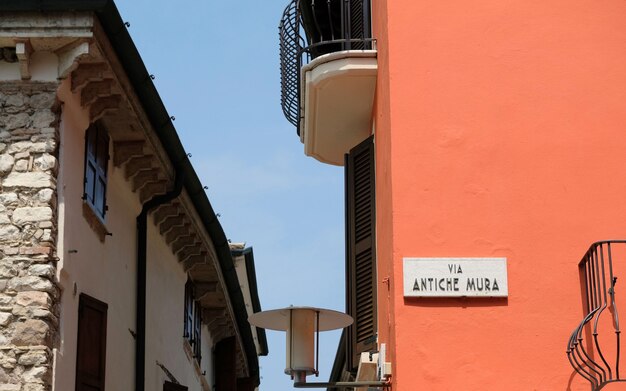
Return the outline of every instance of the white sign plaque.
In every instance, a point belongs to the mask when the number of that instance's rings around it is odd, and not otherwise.
[[[507,258],[403,258],[404,297],[508,297]]]

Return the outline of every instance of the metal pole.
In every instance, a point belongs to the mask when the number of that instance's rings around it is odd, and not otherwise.
[[[293,311],[291,308],[289,311],[289,331],[288,329],[289,337],[289,369],[291,374],[292,380],[294,377],[294,372],[292,367],[293,353],[293,328],[292,315]]]
[[[316,354],[315,352],[316,357],[315,374],[317,378],[319,375],[319,314],[320,316],[319,311],[316,311]]]

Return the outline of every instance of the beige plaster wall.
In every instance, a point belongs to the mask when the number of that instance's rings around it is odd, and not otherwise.
[[[163,364],[181,384],[188,386],[190,390],[201,390],[199,374],[206,371],[207,377],[207,384],[212,385],[212,355],[211,350],[212,342],[205,326],[203,326],[201,339],[203,344],[201,365],[198,369],[194,368],[194,360],[191,356],[190,351],[186,352],[184,347],[186,343],[183,337],[184,311],[184,289],[187,278],[186,274],[160,235],[158,227],[150,224],[148,230],[148,236],[147,293],[148,307],[146,319],[147,326],[146,369],[146,390],[158,390],[167,378],[164,372],[156,365],[157,361]]]
[[[106,390],[130,390],[134,388],[135,340],[130,332],[135,330],[136,264],[136,218],[141,208],[137,195],[131,191],[130,184],[125,180],[123,169],[114,167],[110,161],[108,175],[106,228],[111,234],[102,242],[83,216],[83,210],[84,132],[88,125],[88,112],[80,107],[80,96],[69,91],[69,81],[64,81],[58,95],[64,103],[60,131],[60,166],[58,191],[59,209],[58,278],[62,287],[59,343],[55,353],[54,389],[60,391],[72,390],[75,386],[75,371],[78,299],[80,293],[85,293],[108,304],[107,335]],[[148,244],[146,390],[159,390],[167,376],[156,364],[157,360],[165,365],[181,384],[187,385],[190,390],[201,390],[200,380],[191,360],[186,355],[182,336],[184,287],[187,277],[156,228],[150,223],[148,233]],[[211,379],[210,339],[205,329],[204,338],[205,350],[202,368]]]
[[[134,382],[134,340],[130,330],[135,330],[135,252],[135,216],[139,213],[140,207],[137,197],[133,195],[123,176],[122,170],[109,166],[107,196],[109,211],[106,216],[106,226],[111,235],[102,243],[83,216],[84,133],[89,123],[87,111],[80,106],[80,95],[69,92],[69,81],[65,81],[60,88],[59,97],[64,102],[60,127],[60,166],[58,186],[59,212],[58,277],[62,290],[60,312],[60,339],[56,354],[54,386],[56,390],[74,390],[79,294],[84,293],[108,304],[107,337],[106,388],[113,390],[132,390]]]

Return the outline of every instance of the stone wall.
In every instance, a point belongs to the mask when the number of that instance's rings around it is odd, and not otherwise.
[[[55,280],[56,270],[56,256],[55,251],[57,220],[56,215],[57,206],[56,193],[58,127],[60,110],[56,95],[58,83],[0,82],[0,326],[0,391],[41,391],[51,389],[52,365],[52,348],[56,344],[55,337],[58,324],[57,300],[59,293]]]

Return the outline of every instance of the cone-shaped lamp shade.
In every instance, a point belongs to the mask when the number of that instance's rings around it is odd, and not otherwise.
[[[353,323],[352,317],[340,312],[312,307],[288,307],[288,308],[266,311],[253,314],[248,319],[250,324],[261,328],[288,332],[286,344],[287,348],[285,374],[296,375],[301,374],[305,376],[315,373],[314,354],[315,331],[325,331],[344,328]]]

